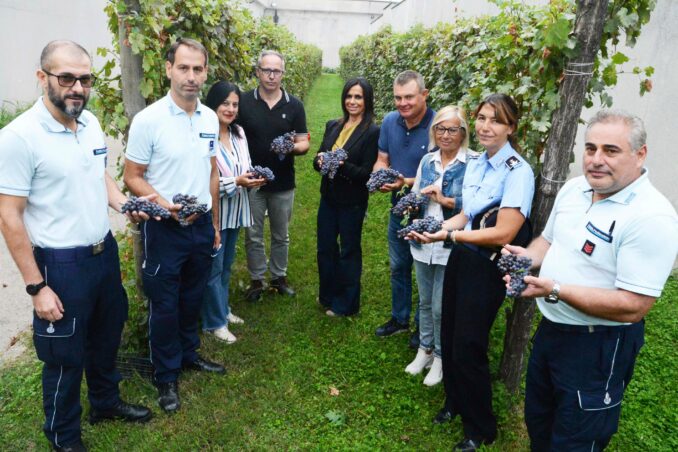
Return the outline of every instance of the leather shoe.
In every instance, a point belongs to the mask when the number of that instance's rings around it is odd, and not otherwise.
[[[456,444],[453,449],[453,452],[474,452],[479,449],[483,445],[492,443],[481,439],[475,439],[465,438],[464,440]]]
[[[181,406],[178,390],[178,381],[172,381],[174,382],[158,383],[157,386],[159,395],[158,400],[159,406],[167,413],[172,413],[178,410]]]
[[[196,371],[211,372],[221,374],[225,373],[225,368],[220,364],[208,361],[200,357],[198,357],[195,361],[183,365],[183,369]]]
[[[435,424],[442,424],[450,421],[456,417],[456,413],[455,413],[450,410],[446,408],[442,408],[436,415],[433,420],[432,422]]]
[[[270,287],[278,292],[279,294],[291,297],[296,295],[296,293],[288,284],[286,277],[284,276],[275,279],[270,281]]]
[[[65,446],[57,447],[58,446],[53,446],[54,450],[58,452],[87,452],[87,449],[81,441]]]
[[[92,425],[105,420],[119,419],[128,422],[136,422],[143,423],[149,421],[152,416],[151,410],[142,406],[129,404],[121,401],[111,409],[103,410],[91,409],[89,415],[89,421]]]
[[[245,297],[247,301],[251,302],[255,302],[260,300],[264,289],[262,280],[252,280],[250,284],[245,293]]]

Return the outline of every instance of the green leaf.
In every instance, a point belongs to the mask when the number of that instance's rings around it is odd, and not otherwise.
[[[544,43],[547,48],[559,48],[566,47],[568,36],[571,30],[570,22],[563,18],[559,19],[544,31]]]
[[[624,54],[620,52],[617,52],[612,56],[611,61],[615,64],[619,65],[629,61],[629,58]]]

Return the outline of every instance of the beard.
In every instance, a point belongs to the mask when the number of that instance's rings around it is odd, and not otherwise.
[[[71,118],[76,119],[80,116],[88,101],[89,95],[72,94],[68,95],[60,96],[50,83],[48,85],[48,97],[52,104],[65,114],[67,116]],[[66,103],[66,99],[80,100],[82,103],[79,105],[68,106]]]

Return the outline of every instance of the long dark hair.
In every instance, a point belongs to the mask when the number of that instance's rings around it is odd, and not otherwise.
[[[343,117],[340,123],[345,124],[349,118],[349,114],[346,108],[345,103],[349,90],[354,86],[359,85],[362,89],[365,108],[362,123],[365,124],[372,124],[374,121],[374,94],[373,89],[369,82],[364,77],[359,77],[348,80],[345,84],[342,91],[341,100],[341,105],[343,113]]]
[[[212,85],[208,92],[204,102],[208,107],[216,112],[218,108],[231,93],[235,93],[240,100],[241,92],[238,86],[233,83],[226,81],[219,81]],[[238,127],[232,127],[233,123],[228,127],[232,134],[239,138],[241,138],[240,132]]]
[[[513,131],[508,137],[508,141],[515,150],[520,151],[520,147],[518,144],[516,137],[520,115],[519,109],[514,99],[506,94],[499,93],[495,93],[488,96],[479,104],[474,113],[474,119],[485,104],[488,104],[494,108],[495,112],[495,118],[499,123],[511,126],[513,127]]]

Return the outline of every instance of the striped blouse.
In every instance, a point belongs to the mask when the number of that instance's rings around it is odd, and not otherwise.
[[[252,226],[252,219],[247,188],[236,186],[235,178],[249,171],[251,163],[247,141],[243,130],[237,125],[232,125],[239,130],[241,137],[236,137],[234,133],[230,132],[230,140],[233,151],[228,150],[219,140],[219,147],[216,158],[220,176],[219,190],[220,194],[220,230]]]

